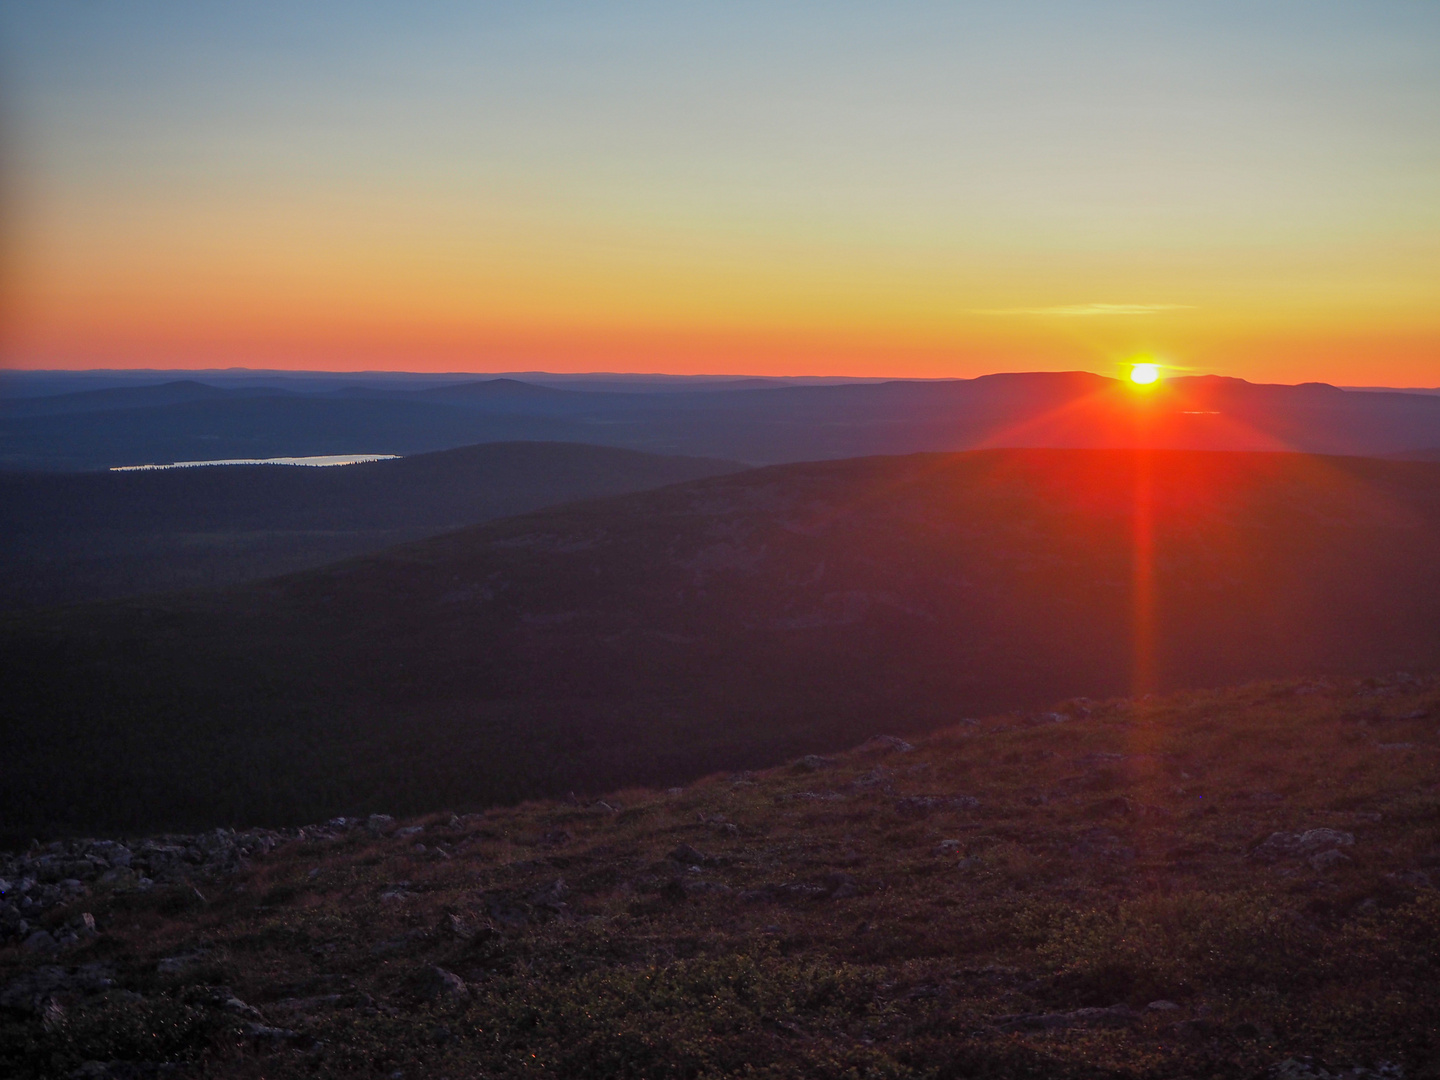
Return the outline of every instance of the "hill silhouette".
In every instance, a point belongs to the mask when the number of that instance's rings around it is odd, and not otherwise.
[[[1292,451],[1381,457],[1434,447],[1440,439],[1440,395],[1348,391],[1326,385],[1270,386],[1214,377],[1178,378],[1141,392],[1130,384],[1084,372],[993,374],[978,379],[633,391],[540,386],[513,379],[471,380],[420,388],[361,382],[347,386],[299,381],[283,390],[254,385],[217,388],[189,382],[12,400],[0,408],[0,462],[14,469],[83,469],[184,460],[376,453],[413,454],[480,442],[526,439],[592,443],[664,453],[709,456],[761,464],[872,455],[998,447],[1153,447],[1183,449]]]
[[[651,488],[743,468],[734,463],[573,444],[526,442],[489,444],[335,468],[240,466],[115,473],[0,473],[0,608],[64,603],[194,587],[213,587],[294,571],[488,520],[563,502]]]
[[[862,459],[772,467],[513,517],[317,570],[219,592],[91,605],[0,620],[0,706],[12,747],[0,765],[1,817],[15,833],[312,820],[337,812],[461,807],[632,783],[669,783],[712,770],[742,768],[855,742],[902,714],[916,731],[978,713],[1154,687],[1218,685],[1281,673],[1434,667],[1440,650],[1440,468],[1433,464],[1275,454],[1024,450]]]

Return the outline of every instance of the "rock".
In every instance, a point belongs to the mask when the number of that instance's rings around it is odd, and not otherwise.
[[[668,859],[686,866],[713,866],[717,862],[714,858],[703,853],[686,843],[682,843],[667,855]]]
[[[1028,715],[1024,718],[1027,725],[1055,724],[1068,722],[1073,718],[1065,713],[1055,712],[1042,712]]]
[[[815,754],[810,754],[802,757],[792,764],[792,770],[799,772],[815,772],[831,768],[834,764],[831,759]]]
[[[1103,829],[1090,829],[1079,836],[1076,843],[1068,849],[1069,855],[1079,858],[1101,858],[1128,861],[1137,858],[1137,850],[1125,844],[1120,837]]]
[[[823,886],[827,891],[827,899],[843,899],[858,895],[858,887],[856,881],[851,875],[840,872],[834,872],[826,876],[823,882]]]
[[[1275,832],[1250,852],[1250,857],[1262,862],[1275,862],[1283,859],[1304,858],[1341,847],[1354,845],[1355,839],[1353,834],[1326,828],[1317,828],[1300,833],[1288,832]]]
[[[165,975],[180,975],[204,962],[208,957],[204,951],[195,951],[190,953],[163,958],[156,965],[157,974]]]
[[[469,940],[475,937],[475,932],[464,919],[454,913],[448,913],[442,921],[441,929],[463,940]]]
[[[554,882],[534,892],[527,898],[529,903],[537,907],[548,908],[555,911],[559,911],[565,908],[564,898],[570,893],[563,878],[557,878]]]
[[[1260,1073],[1256,1080],[1402,1080],[1404,1073],[1403,1067],[1393,1063],[1383,1061],[1375,1063],[1374,1068],[1329,1066],[1316,1062],[1313,1058],[1302,1057],[1286,1059],[1270,1066]]]
[[[1319,853],[1309,858],[1308,863],[1315,872],[1325,872],[1350,863],[1350,859],[1338,850],[1333,849]]]
[[[425,970],[418,983],[417,988],[421,996],[429,1000],[468,1000],[470,996],[469,989],[465,981],[455,974],[437,966],[431,966]]]
[[[559,847],[568,845],[573,841],[573,837],[568,831],[561,829],[547,831],[542,836],[540,841],[542,846],[551,847]]]
[[[88,964],[70,971],[58,966],[44,966],[36,968],[7,984],[0,991],[0,1008],[29,1013],[41,1013],[46,1001],[54,994],[84,993],[89,994],[101,993],[113,986],[110,969],[100,964]]]
[[[220,1004],[220,1008],[227,1012],[241,1017],[255,1023],[261,1022],[263,1018],[259,1010],[232,995],[224,999]]]
[[[483,898],[487,917],[494,922],[512,928],[525,927],[530,921],[532,910],[530,905],[514,897],[499,893],[490,893]]]
[[[976,809],[979,805],[979,800],[969,796],[935,796],[911,796],[898,799],[895,803],[895,810],[901,817],[920,818],[925,817],[936,811],[952,811]]]
[[[53,952],[59,948],[59,944],[51,934],[44,930],[37,930],[25,937],[22,948],[34,952]]]
[[[1387,876],[1398,883],[1418,888],[1429,888],[1433,885],[1429,873],[1423,870],[1416,869],[1393,873]]]
[[[1137,815],[1136,805],[1128,797],[1116,795],[1093,803],[1086,810],[1087,816],[1094,817],[1132,817]]]
[[[397,837],[407,837],[421,834],[425,831],[423,826],[410,826],[396,830],[394,834]]]
[[[946,839],[940,841],[936,846],[933,854],[940,855],[954,854],[964,848],[964,841],[956,839]]]
[[[1170,1012],[1178,1010],[1180,1006],[1173,1002],[1163,999],[1150,1002],[1146,1007],[1148,1010],[1156,1012]]]
[[[1123,1003],[1107,1008],[1083,1008],[1069,1012],[1041,1014],[1021,1014],[997,1018],[996,1025],[1001,1032],[1036,1032],[1065,1030],[1075,1028],[1118,1028],[1132,1025],[1139,1019],[1139,1015]]]
[[[730,887],[722,883],[706,881],[687,881],[680,884],[687,898],[714,896],[729,896],[734,892]]]
[[[862,752],[871,753],[889,753],[893,752],[904,753],[912,752],[916,747],[906,741],[897,737],[889,735],[875,735],[860,745],[857,749]]]
[[[805,791],[776,794],[775,801],[779,803],[806,801],[822,801],[831,802],[844,800],[845,796],[839,793],[831,791],[823,792]]]
[[[852,786],[861,789],[878,787],[888,791],[892,785],[889,775],[883,768],[877,768],[861,775],[852,781]]]
[[[252,1022],[245,1025],[244,1030],[247,1037],[259,1048],[275,1048],[298,1041],[303,1037],[295,1030],[270,1026]]]
[[[394,816],[376,813],[370,815],[366,821],[366,829],[374,836],[384,835],[394,829],[395,821]]]

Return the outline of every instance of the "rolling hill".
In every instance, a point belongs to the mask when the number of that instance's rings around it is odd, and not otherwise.
[[[218,592],[91,605],[0,620],[0,704],[11,748],[0,768],[0,818],[13,833],[312,820],[337,812],[462,807],[633,783],[661,784],[849,744],[902,717],[917,731],[995,709],[1037,708],[1057,699],[1303,673],[1436,667],[1440,650],[1440,466],[1286,454],[1019,450],[847,460],[772,467],[513,517],[309,572]]]
[[[299,570],[441,532],[558,503],[646,489],[743,468],[735,463],[562,443],[523,442],[487,444],[337,468],[235,466],[139,472],[62,474],[0,472],[0,608],[65,603],[195,587],[215,587]]]
[[[375,453],[411,454],[488,441],[556,440],[625,447],[666,454],[702,455],[762,464],[871,455],[997,447],[1154,447],[1178,449],[1303,451],[1313,453],[1386,456],[1434,447],[1440,439],[1440,397],[1427,394],[1347,392],[1328,385],[1270,386],[1214,377],[1176,378],[1143,393],[1126,383],[1084,372],[997,374],[970,380],[923,381],[631,391],[533,385],[516,379],[481,379],[417,388],[378,381],[341,385],[293,381],[282,388],[253,385],[214,387],[190,381],[8,400],[0,405],[0,465],[26,469],[86,469],[180,460]]]

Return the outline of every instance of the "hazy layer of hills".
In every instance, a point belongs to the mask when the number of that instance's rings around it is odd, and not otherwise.
[[[184,1076],[259,1077],[848,1078],[1434,1080],[1440,1060],[1440,802],[1436,789],[1440,682],[1400,677],[1326,683],[1288,681],[1162,698],[1062,703],[1060,713],[995,715],[914,738],[903,711],[888,716],[890,737],[762,772],[714,776],[682,789],[617,791],[597,800],[538,802],[471,815],[333,820],[278,834],[259,830],[51,844],[0,856],[0,874],[16,884],[0,912],[0,937],[26,946],[0,949],[0,1072],[15,1078]]]
[[[338,386],[331,380],[211,385],[197,380],[100,388],[64,394],[0,399],[0,466],[18,469],[85,469],[184,460],[366,453],[414,454],[482,442],[524,439],[578,442],[737,460],[755,464],[994,446],[1103,447],[1140,445],[1216,450],[1289,450],[1335,454],[1392,455],[1433,448],[1440,442],[1440,395],[1346,391],[1327,385],[1269,386],[1213,377],[1177,378],[1147,392],[1102,376],[1072,372],[996,375],[970,380],[857,383],[824,386],[780,385],[624,389],[626,382],[540,385],[513,379],[484,379],[437,385],[370,381]]]
[[[52,604],[195,587],[214,587],[298,570],[484,521],[564,502],[646,489],[739,469],[737,464],[704,459],[654,455],[623,449],[535,442],[489,444],[341,467],[234,466],[145,472],[59,474],[0,472],[0,607]]]
[[[216,593],[120,602],[6,617],[0,625],[0,708],[9,743],[0,771],[0,817],[9,833],[317,820],[338,812],[477,806],[538,795],[676,781],[711,770],[761,766],[794,754],[846,745],[898,721],[917,731],[983,712],[1128,691],[1152,667],[1155,686],[1193,686],[1309,671],[1368,671],[1437,664],[1440,645],[1440,465],[1278,454],[1029,450],[861,459],[771,467],[510,518],[302,574]]]

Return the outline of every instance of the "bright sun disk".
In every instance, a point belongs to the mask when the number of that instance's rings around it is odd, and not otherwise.
[[[1130,378],[1135,384],[1148,385],[1157,382],[1160,375],[1159,365],[1154,363],[1137,363],[1131,366]]]

